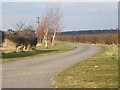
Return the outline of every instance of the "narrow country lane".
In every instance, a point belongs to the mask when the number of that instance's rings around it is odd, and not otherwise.
[[[69,43],[67,44],[72,44],[76,46],[77,46],[77,48],[72,50],[60,53],[53,54],[44,56],[35,57],[30,59],[20,60],[16,61],[6,62],[2,64],[2,87],[5,88],[50,88],[53,86],[51,85],[52,81],[51,80],[53,76],[59,72],[81,60],[84,60],[92,56],[96,53],[100,51],[101,50],[100,47],[92,45],[84,44],[79,44]]]

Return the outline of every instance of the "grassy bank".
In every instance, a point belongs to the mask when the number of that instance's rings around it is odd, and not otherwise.
[[[36,47],[36,50],[31,51],[27,52],[23,52],[13,53],[9,53],[2,55],[2,60],[1,61],[5,62],[6,61],[10,61],[22,59],[27,58],[31,58],[36,56],[47,55],[49,54],[61,52],[73,49],[75,48],[75,46],[67,44],[59,43],[57,43],[53,46],[52,47],[50,43],[48,47],[50,48],[47,49],[44,45],[40,44],[42,45]]]
[[[103,51],[86,60],[82,61],[81,61],[66,69],[58,74],[54,77],[55,85],[56,87],[61,88],[117,88],[118,86],[118,47],[115,45],[98,45],[101,46],[103,49]]]

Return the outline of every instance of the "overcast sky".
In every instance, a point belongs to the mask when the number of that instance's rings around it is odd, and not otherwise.
[[[9,3],[6,2],[2,3],[2,25],[0,21],[0,29],[7,30],[7,29],[11,29],[13,25],[17,20],[24,19],[24,21],[28,22],[32,24],[36,27],[36,17],[41,16],[43,16],[42,15],[48,6],[53,7],[60,7],[63,14],[62,17],[61,22],[64,27],[63,30],[64,31],[73,30],[71,31],[77,30],[88,29],[92,30],[93,29],[102,29],[117,28],[118,26],[118,3],[116,2],[83,2],[85,3],[81,2],[75,3],[69,2],[63,3],[49,3],[43,2],[45,3],[39,2],[20,2],[12,3],[14,2]],[[1,3],[0,6],[1,8]],[[1,13],[0,15],[1,17]]]

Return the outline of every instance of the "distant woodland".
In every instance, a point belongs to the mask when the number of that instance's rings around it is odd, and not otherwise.
[[[113,29],[115,30],[85,30],[73,31],[61,32],[61,35],[75,35],[88,34],[101,34],[110,33],[114,33],[118,31],[119,30]]]

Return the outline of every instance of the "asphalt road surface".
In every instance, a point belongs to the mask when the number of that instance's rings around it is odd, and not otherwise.
[[[82,60],[84,60],[92,56],[96,53],[100,51],[101,50],[100,47],[92,45],[84,44],[78,44],[68,43],[77,46],[77,48],[72,50],[60,53],[53,54],[49,55],[36,57],[29,59],[20,60],[16,61],[6,62],[2,64],[2,87],[5,88],[49,88],[53,87],[52,84],[52,80],[51,80],[53,76],[66,68]]]

